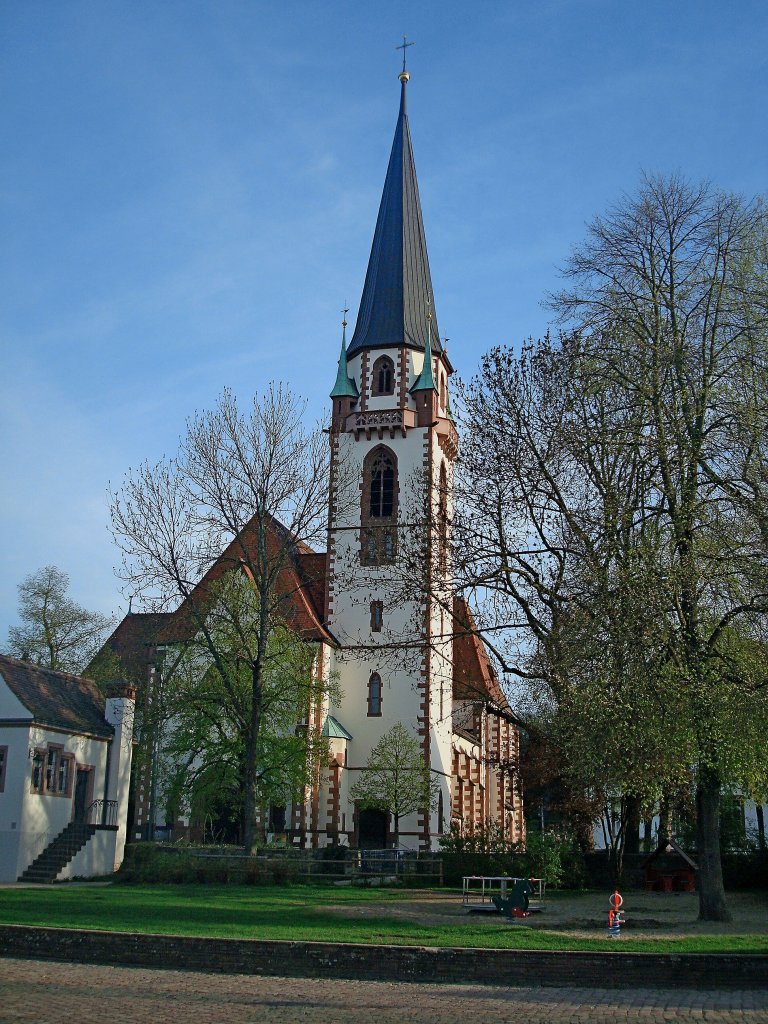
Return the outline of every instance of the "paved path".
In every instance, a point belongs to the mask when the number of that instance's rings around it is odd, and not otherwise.
[[[700,992],[688,990],[647,990],[613,991],[558,988],[491,988],[473,985],[457,986],[211,975],[189,972],[0,959],[0,1023],[71,1024],[73,1020],[90,1022],[108,1021],[123,1024],[269,1024],[373,1022],[383,1024],[408,1022],[478,1024],[542,1022],[549,1024],[609,1024],[663,1024],[679,1020],[768,1024],[768,992]]]

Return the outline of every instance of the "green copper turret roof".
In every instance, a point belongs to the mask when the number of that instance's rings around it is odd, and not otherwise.
[[[406,109],[406,88],[409,76],[405,71],[400,75],[401,87],[400,108],[355,329],[348,352],[351,357],[362,349],[405,345],[422,351],[427,343],[427,311],[435,308],[413,153]],[[434,325],[435,351],[442,352],[436,321]]]
[[[345,332],[346,323],[343,326],[343,333],[336,380],[332,391],[330,394],[330,398],[343,397],[352,397],[357,398],[359,394],[356,381],[348,376],[347,356]]]
[[[410,389],[411,393],[419,391],[432,390],[438,390],[434,378],[432,362],[431,335],[431,314],[429,314],[427,320],[427,337],[425,347],[424,365],[420,374],[413,386]]]
[[[324,724],[321,735],[328,738],[334,738],[352,740],[353,738],[349,732],[333,716],[328,715]]]

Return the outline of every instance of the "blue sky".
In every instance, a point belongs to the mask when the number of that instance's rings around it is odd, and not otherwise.
[[[334,379],[343,304],[357,308],[397,111],[399,43],[404,32],[417,44],[409,52],[409,109],[439,320],[459,374],[471,375],[485,349],[545,332],[549,317],[540,300],[558,283],[557,270],[591,217],[637,186],[641,171],[674,171],[752,196],[767,189],[768,4],[761,0],[644,0],[518,0],[514,2],[370,3],[240,0],[5,0],[0,7],[0,326],[2,348],[0,422],[0,645],[15,618],[17,582],[47,562],[70,573],[74,599],[105,612],[126,610],[113,569],[117,557],[107,530],[106,490],[133,464],[172,452],[188,414],[211,406],[226,385],[244,398],[269,379],[282,379],[308,398],[311,417],[322,414]]]

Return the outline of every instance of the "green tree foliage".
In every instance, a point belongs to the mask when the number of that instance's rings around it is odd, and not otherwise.
[[[425,761],[422,748],[418,740],[411,735],[402,723],[396,723],[379,741],[372,749],[367,765],[360,778],[351,789],[350,794],[353,800],[357,800],[362,808],[379,810],[392,815],[394,827],[395,845],[399,844],[399,824],[402,817],[420,810],[427,810],[435,807],[438,799],[439,785]]]
[[[213,411],[198,414],[189,421],[176,456],[132,470],[111,501],[112,532],[123,554],[122,576],[130,590],[153,612],[183,607],[184,641],[194,637],[234,702],[242,678],[250,672],[250,699],[241,729],[245,748],[243,787],[243,834],[246,851],[255,847],[266,667],[273,633],[294,618],[296,590],[303,585],[294,570],[299,557],[314,541],[326,538],[329,484],[328,445],[320,430],[305,429],[302,422],[304,406],[282,385],[271,385],[243,412],[232,394],[226,391]],[[230,567],[243,570],[258,597],[248,629],[242,621],[230,624],[238,636],[236,671],[231,666],[229,640],[222,646],[207,614],[213,597],[209,589],[196,587],[201,577],[215,562],[220,565],[225,549]]]
[[[253,701],[251,655],[259,622],[258,593],[241,570],[232,570],[213,586],[209,604],[204,615],[205,631],[167,650],[162,685],[150,710],[150,726],[160,731],[160,777],[167,781],[165,796],[171,816],[184,811],[200,822],[226,809],[241,821],[248,752],[246,740]],[[310,712],[325,691],[314,675],[315,649],[279,622],[272,624],[264,657],[261,693],[261,721],[255,756],[256,802],[258,806],[283,805],[303,797],[304,789],[312,780],[326,751],[326,741],[307,725]]]
[[[768,682],[765,653],[768,604],[768,447],[768,346],[764,208],[675,178],[646,178],[639,192],[590,225],[587,238],[565,266],[570,287],[552,299],[571,334],[529,346],[519,357],[503,349],[490,353],[465,397],[471,442],[464,469],[476,499],[459,534],[469,578],[484,589],[493,620],[521,639],[514,650],[501,651],[508,667],[530,684],[539,717],[567,754],[568,769],[577,784],[648,798],[693,785],[696,792],[701,917],[727,918],[719,856],[719,794],[724,785],[764,787],[768,729]]]
[[[104,635],[114,622],[111,618],[97,612],[91,612],[75,603],[67,594],[69,586],[69,576],[55,566],[49,565],[29,575],[18,585],[20,626],[10,626],[6,651],[13,656],[59,671],[80,673],[89,662],[101,645]]]

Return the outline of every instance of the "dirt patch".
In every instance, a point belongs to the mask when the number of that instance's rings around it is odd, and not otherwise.
[[[734,920],[727,923],[699,922],[698,917],[698,896],[686,893],[659,894],[632,891],[623,895],[626,921],[622,933],[645,938],[677,938],[707,934],[760,934],[768,932],[768,893],[730,893],[727,900]],[[404,894],[403,899],[364,905],[337,905],[327,908],[337,915],[358,918],[388,918],[428,925],[459,924],[463,919],[474,926],[487,924],[489,928],[498,928],[502,920],[496,912],[472,913],[462,903],[461,894]],[[596,933],[606,931],[609,893],[551,893],[546,899],[543,911],[525,919],[525,926],[538,930],[556,931],[579,937],[594,938]]]

